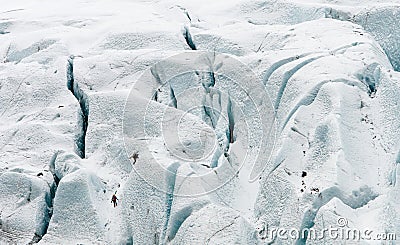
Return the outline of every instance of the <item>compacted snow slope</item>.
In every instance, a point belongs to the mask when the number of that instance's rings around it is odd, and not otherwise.
[[[326,236],[318,240],[301,237],[269,236],[272,229],[300,230],[310,228],[320,231],[331,226],[373,231],[372,237],[378,233],[400,234],[400,104],[400,27],[400,1],[317,0],[185,1],[177,0],[155,1],[0,1],[0,244],[268,244],[272,242],[279,244],[335,244],[384,243],[388,241],[344,239]],[[120,199],[115,209],[110,202],[113,192]],[[135,161],[132,157],[136,151],[140,156]]]

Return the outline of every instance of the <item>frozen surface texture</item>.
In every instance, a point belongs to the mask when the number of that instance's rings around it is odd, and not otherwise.
[[[18,0],[1,2],[0,24],[0,244],[268,244],[272,242],[279,244],[342,244],[369,244],[373,241],[347,241],[326,236],[319,240],[303,237],[290,238],[268,233],[274,229],[314,229],[318,231],[331,227],[343,227],[372,231],[371,236],[382,233],[400,234],[400,7],[400,1],[366,0],[279,0],[187,1],[177,0],[155,1],[31,1]],[[114,208],[110,198],[116,193],[119,204]]]

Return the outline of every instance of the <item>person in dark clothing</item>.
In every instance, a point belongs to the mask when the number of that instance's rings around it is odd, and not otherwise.
[[[111,199],[111,203],[115,204],[114,205],[115,208],[117,206],[117,202],[118,198],[117,199],[116,194],[113,194],[112,198]]]
[[[135,164],[137,160],[139,157],[139,155],[137,151],[135,152],[134,152],[130,158],[134,160],[133,164]]]

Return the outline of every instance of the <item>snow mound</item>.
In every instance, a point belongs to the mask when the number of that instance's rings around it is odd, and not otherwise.
[[[257,239],[254,230],[251,226],[240,214],[233,210],[215,205],[207,205],[190,216],[182,225],[171,244],[185,244],[188,240],[196,244],[257,244]],[[206,217],[214,217],[210,220]]]
[[[354,19],[356,23],[362,26],[367,31],[372,34],[375,39],[382,47],[385,51],[390,61],[393,66],[394,70],[399,71],[400,69],[400,45],[398,41],[400,36],[400,31],[398,27],[400,23],[399,21],[400,11],[400,6],[387,6],[383,7],[379,7],[370,9],[357,14]]]
[[[2,174],[0,177],[0,188],[2,195],[0,199],[1,209],[1,215],[0,219],[1,229],[8,233],[14,233],[18,238],[15,242],[20,243],[29,242],[35,236],[43,236],[46,232],[50,216],[51,209],[50,204],[51,200],[50,195],[50,188],[45,180],[38,177],[16,172],[8,172]]]
[[[56,243],[66,240],[71,243],[88,242],[95,240],[100,241],[104,239],[104,222],[99,213],[105,195],[104,190],[104,185],[97,176],[83,170],[78,170],[62,178],[57,187],[57,194],[54,200],[54,207],[53,214],[46,237],[41,242],[45,244],[49,242]]]

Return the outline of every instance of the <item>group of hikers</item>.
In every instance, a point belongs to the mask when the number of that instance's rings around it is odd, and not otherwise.
[[[117,207],[118,203],[116,202],[119,200],[116,195],[116,191],[112,196],[111,201],[112,204],[113,202],[113,206],[116,207]],[[134,162],[133,163],[134,165],[139,157],[139,155],[137,151],[135,152],[134,152],[130,158],[131,160],[132,158]]]

